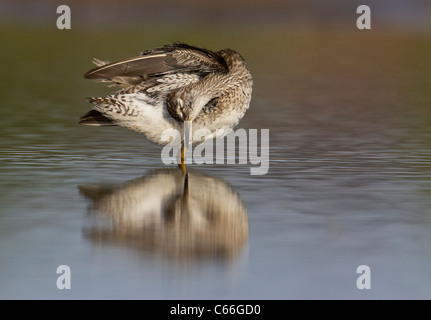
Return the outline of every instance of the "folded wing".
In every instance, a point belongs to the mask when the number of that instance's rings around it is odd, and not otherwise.
[[[159,77],[165,75],[177,73],[188,73],[197,74],[202,77],[211,72],[227,71],[227,66],[226,62],[221,55],[216,52],[182,43],[175,43],[163,47],[145,51],[139,56],[116,62],[102,65],[87,72],[84,76],[84,78],[105,81],[112,81],[121,80],[118,82],[132,85],[152,77]]]

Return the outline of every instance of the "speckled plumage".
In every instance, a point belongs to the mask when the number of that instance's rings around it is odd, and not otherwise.
[[[118,125],[144,134],[149,140],[163,145],[169,142],[162,139],[163,130],[177,130],[183,135],[183,121],[193,121],[193,131],[205,128],[211,131],[211,137],[220,136],[227,133],[238,124],[249,107],[252,89],[252,77],[246,66],[244,59],[235,50],[227,49],[215,52],[182,43],[175,43],[161,48],[152,49],[142,52],[140,56],[112,63],[96,59],[93,61],[98,67],[86,73],[85,78],[122,85],[122,89],[106,97],[94,97],[89,99],[93,109],[80,119],[80,123],[86,125]]]

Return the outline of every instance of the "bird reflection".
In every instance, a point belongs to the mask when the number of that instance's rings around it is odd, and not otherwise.
[[[166,255],[176,260],[191,260],[212,257],[228,260],[238,255],[248,240],[248,221],[247,212],[238,194],[224,180],[208,176],[193,170],[189,170],[185,173],[179,169],[163,169],[149,175],[126,182],[120,186],[110,187],[103,185],[88,185],[79,187],[80,193],[92,201],[88,211],[97,216],[96,221],[107,217],[108,225],[90,227],[85,233],[94,243],[112,243],[129,246],[143,251]]]

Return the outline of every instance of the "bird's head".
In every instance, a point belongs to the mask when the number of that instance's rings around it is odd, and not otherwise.
[[[178,121],[182,122],[187,121],[193,121],[199,114],[202,109],[208,101],[208,100],[201,95],[197,94],[192,91],[185,91],[181,92],[176,92],[168,96],[167,103],[167,108],[169,113],[172,117]]]

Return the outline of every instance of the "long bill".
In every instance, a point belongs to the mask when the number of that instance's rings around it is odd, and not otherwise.
[[[183,163],[185,163],[187,159],[188,154],[188,150],[191,148],[192,138],[192,121],[184,121],[184,132],[183,147],[181,161]]]

